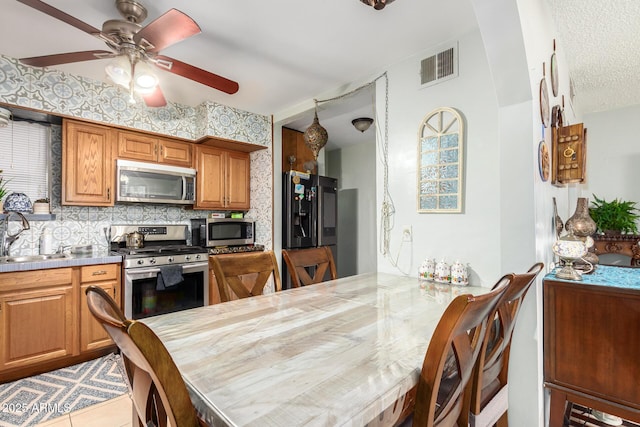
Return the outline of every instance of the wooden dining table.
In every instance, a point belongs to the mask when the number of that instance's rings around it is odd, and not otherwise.
[[[480,294],[489,290],[482,287],[458,287],[421,281],[417,278],[381,273],[368,273],[289,290],[142,319],[164,343],[182,374],[197,412],[211,426],[354,426],[393,425],[398,419],[408,393],[415,388],[429,342],[443,312],[453,297],[462,293]]]

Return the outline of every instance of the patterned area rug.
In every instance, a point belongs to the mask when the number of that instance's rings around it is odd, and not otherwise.
[[[45,421],[119,396],[129,392],[125,380],[124,368],[120,355],[110,354],[97,359],[62,369],[0,385],[0,427],[23,427],[32,426]]]

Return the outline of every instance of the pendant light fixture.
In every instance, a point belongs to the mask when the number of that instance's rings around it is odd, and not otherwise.
[[[311,150],[313,152],[314,158],[317,161],[319,151],[325,146],[328,140],[328,134],[325,128],[320,125],[317,113],[317,107],[318,101],[314,99],[315,105],[315,115],[312,123],[305,131],[303,135],[305,143]]]

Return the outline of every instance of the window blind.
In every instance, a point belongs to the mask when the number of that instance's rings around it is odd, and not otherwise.
[[[0,127],[0,166],[8,193],[16,192],[25,193],[33,201],[42,198],[48,198],[50,193],[50,127],[35,123],[14,121],[5,127]]]

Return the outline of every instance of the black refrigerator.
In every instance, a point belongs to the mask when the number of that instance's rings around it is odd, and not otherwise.
[[[337,202],[338,180],[333,178],[295,171],[288,171],[283,174],[283,236],[282,241],[283,249],[298,249],[323,246],[329,246],[337,266],[337,219],[338,207]],[[282,262],[282,274],[283,286],[286,290],[291,287],[291,281],[285,263]]]

